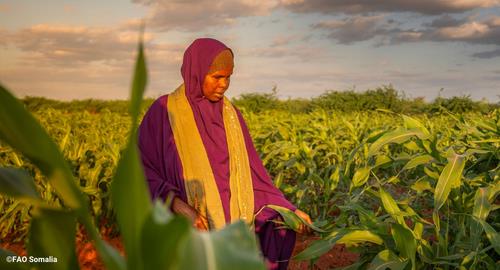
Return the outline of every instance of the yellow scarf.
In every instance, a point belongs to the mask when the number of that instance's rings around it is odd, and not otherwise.
[[[174,137],[175,142],[182,166],[185,186],[189,205],[193,207],[202,215],[208,218],[208,229],[219,229],[225,226],[225,216],[214,175],[202,140],[196,124],[192,109],[185,94],[185,87],[182,85],[169,95],[167,107],[169,119]],[[241,219],[251,226],[253,222],[254,206],[254,197],[250,166],[242,129],[236,111],[228,99],[224,96],[223,105],[223,117],[228,148],[230,172],[230,190],[231,194],[230,205],[231,222]]]

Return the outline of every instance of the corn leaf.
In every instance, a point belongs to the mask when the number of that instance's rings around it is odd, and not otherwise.
[[[418,180],[414,183],[411,185],[411,189],[415,190],[418,194],[422,194],[425,191],[433,191],[433,189],[428,178],[425,177]]]
[[[477,221],[481,224],[485,232],[487,237],[494,248],[496,252],[496,253],[500,255],[500,234],[497,232],[495,230],[492,226],[485,221],[480,219],[474,219]]]
[[[12,95],[7,89],[0,85],[0,139],[11,146],[13,148],[18,150],[40,169],[57,192],[67,206],[73,209],[78,209],[87,205],[86,197],[83,196],[75,182],[71,172],[67,164],[57,146],[33,116],[24,108],[23,104]]]
[[[368,152],[368,156],[372,156],[378,153],[381,147],[387,144],[392,143],[396,143],[398,144],[403,143],[410,139],[410,138],[415,136],[420,137],[426,137],[419,129],[411,129],[409,130],[398,130],[386,133],[378,139],[372,144],[370,146]]]
[[[389,156],[385,155],[377,155],[375,163],[374,168],[384,165],[391,162],[392,160]]]
[[[26,270],[30,269],[29,264],[25,263],[7,262],[7,257],[10,256],[18,256],[18,255],[8,250],[5,250],[0,248],[0,269],[20,270]]]
[[[0,168],[0,192],[4,194],[13,198],[20,199],[26,199],[37,202],[41,202],[41,198],[37,190],[33,178],[24,171],[22,170],[11,168]]]
[[[420,165],[426,164],[432,161],[433,159],[433,157],[429,155],[420,155],[415,157],[409,161],[407,163],[403,168],[402,170],[407,170],[412,169]]]
[[[315,241],[305,249],[298,254],[293,257],[294,260],[311,260],[317,258],[318,258],[332,249],[335,244],[335,241],[321,239]]]
[[[139,43],[138,53],[135,68],[134,75],[131,88],[130,111],[131,116],[132,120],[132,129],[136,128],[137,121],[136,121],[139,115],[143,94],[146,88],[147,80],[148,80],[146,64],[142,39],[143,32],[141,32],[141,40]]]
[[[332,249],[339,239],[341,239],[346,233],[344,230],[339,232],[335,232],[334,236],[325,237],[324,239],[320,239],[315,241],[305,249],[298,254],[293,257],[294,260],[310,260],[318,258]]]
[[[127,260],[128,268],[141,270],[143,265],[141,253],[141,245],[140,238],[142,231],[142,227],[151,208],[151,204],[141,163],[137,147],[137,135],[136,124],[142,98],[147,78],[142,42],[139,46],[131,92],[132,99],[130,109],[132,117],[132,130],[130,134],[128,143],[118,164],[111,188],[111,197],[114,208],[117,214],[117,219],[123,238],[126,252],[128,255]]]
[[[384,189],[380,188],[379,191],[381,200],[384,208],[389,215],[400,224],[405,224],[404,221],[403,214],[398,206],[396,202],[389,193],[387,193]]]
[[[452,188],[453,187],[459,185],[462,174],[465,164],[465,160],[463,156],[458,155],[454,153],[451,153],[448,160],[448,164],[444,168],[440,175],[435,189],[434,198],[434,211],[437,212],[443,205],[447,199]]]
[[[238,221],[229,225],[218,231],[208,233],[206,232],[198,232],[192,228],[183,251],[184,255],[181,260],[180,265],[178,269],[202,270],[231,270],[236,268],[241,270],[266,269],[263,260],[259,256],[257,244],[255,236],[242,221]]]
[[[72,269],[79,269],[78,263],[75,250],[76,226],[76,217],[74,212],[36,208],[34,212],[34,216],[31,223],[28,247],[28,255],[36,257],[44,257],[48,258],[51,256],[58,259],[56,263],[37,263],[37,269],[59,269],[63,270]]]
[[[323,233],[326,232],[326,231],[312,224],[310,224],[306,222],[299,216],[292,211],[284,207],[276,205],[268,205],[267,207],[272,209],[278,212],[282,217],[286,225],[295,231],[299,231],[300,229],[301,224],[303,224],[315,231]]]
[[[174,216],[167,212],[167,208],[157,200],[148,216],[143,227],[141,240],[142,248],[141,248],[144,265],[144,269],[176,269],[184,252],[184,245],[188,238],[190,233],[190,223],[185,217],[179,216]]]
[[[359,244],[368,242],[380,245],[383,243],[383,239],[381,237],[374,233],[368,230],[355,230],[347,233],[340,238],[340,239],[336,242],[340,244],[344,244],[347,246],[354,246]]]
[[[474,206],[472,214],[476,219],[484,220],[485,221],[491,209],[491,205],[489,201],[489,194],[490,188],[480,188],[476,190],[474,201]],[[476,220],[472,220],[471,227],[471,232],[472,238],[475,242],[476,246],[480,240],[479,237],[482,231],[481,225]]]
[[[359,187],[363,185],[367,182],[371,169],[371,167],[366,167],[356,170],[356,172],[354,174],[352,181],[352,185],[351,189],[357,187]]]
[[[393,270],[403,270],[406,266],[408,264],[408,260],[406,260],[402,259],[397,256],[391,251],[387,249],[378,253],[374,258],[370,264],[368,268],[368,270],[384,270],[388,269]]]
[[[406,115],[402,115],[404,122],[405,127],[408,129],[417,129],[421,131],[424,136],[420,137],[421,139],[425,139],[429,137],[430,136],[430,132],[428,130],[421,122],[416,119]]]
[[[412,269],[415,269],[416,266],[415,261],[417,246],[416,241],[413,235],[412,231],[402,225],[396,223],[392,225],[392,232],[393,238],[396,244],[397,249],[403,257],[411,260],[412,264]]]

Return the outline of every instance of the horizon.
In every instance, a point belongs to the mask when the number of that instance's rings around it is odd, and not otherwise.
[[[415,101],[421,99],[426,103],[429,104],[433,103],[438,98],[450,99],[455,98],[467,98],[475,102],[485,102],[489,104],[500,104],[500,95],[498,101],[491,101],[485,98],[479,100],[475,100],[470,97],[470,95],[455,96],[445,97],[439,94],[434,98],[430,100],[425,99],[423,96],[419,97],[409,97],[405,96],[403,91],[401,91],[394,89],[397,93],[399,100]],[[22,97],[17,97],[22,100],[31,98],[36,99],[44,99],[49,101],[53,101],[67,103],[83,101],[88,101],[111,102],[117,101],[120,102],[126,102],[130,101],[130,97],[121,99],[108,99],[90,98],[70,99],[66,100],[60,99],[54,99],[49,97],[41,96],[26,96]],[[325,92],[317,96],[305,97],[281,97],[278,95],[279,91],[278,90],[274,96],[280,101],[297,100],[301,100],[310,101],[316,98],[318,98],[331,92],[342,93],[353,92],[357,94],[364,94],[368,91],[376,91],[378,88],[374,89],[368,89],[361,91],[355,91],[351,89],[343,90],[325,90]],[[235,99],[241,98],[245,95],[252,94],[262,95],[273,94],[273,90],[269,92],[248,92],[242,93],[237,96],[232,97],[229,99]],[[164,95],[169,94],[167,93],[157,96],[145,96],[143,100],[155,100]],[[379,87],[381,88],[385,86]]]

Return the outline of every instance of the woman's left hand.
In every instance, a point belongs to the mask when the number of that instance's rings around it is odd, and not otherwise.
[[[298,209],[296,209],[295,212],[296,215],[303,219],[306,223],[311,224],[312,224],[312,222],[309,215],[306,213]],[[309,227],[304,224],[301,224],[299,228],[299,233],[303,233],[310,232],[310,231]]]

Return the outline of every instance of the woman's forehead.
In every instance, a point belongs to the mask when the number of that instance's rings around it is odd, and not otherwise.
[[[233,71],[233,67],[229,67],[231,68],[226,68],[217,70],[209,73],[208,74],[212,76],[227,76],[232,75]]]

